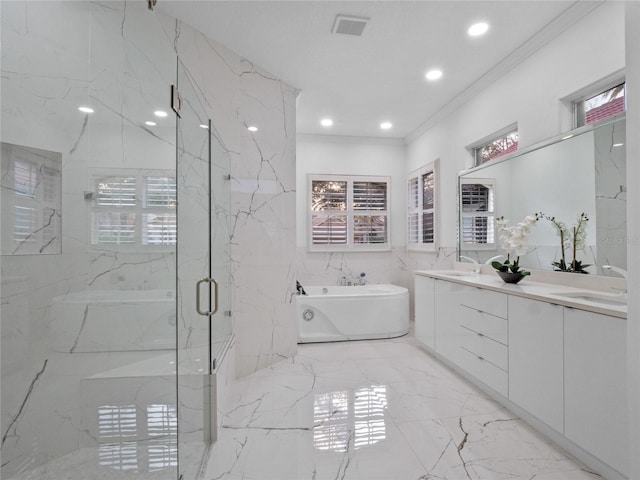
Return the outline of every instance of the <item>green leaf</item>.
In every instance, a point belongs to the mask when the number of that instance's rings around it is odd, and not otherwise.
[[[493,268],[499,271],[506,272],[508,268],[508,267],[500,262],[496,261],[493,261],[491,265],[492,265]]]

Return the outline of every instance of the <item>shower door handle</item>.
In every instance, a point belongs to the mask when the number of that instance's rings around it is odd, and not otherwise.
[[[205,278],[198,281],[196,285],[196,309],[197,313],[203,316],[213,316],[218,310],[218,283],[212,278]],[[214,286],[214,308],[212,311],[202,310],[200,307],[200,292],[202,283],[213,284]]]

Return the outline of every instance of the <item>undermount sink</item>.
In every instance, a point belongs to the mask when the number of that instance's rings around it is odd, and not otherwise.
[[[451,276],[461,277],[464,276],[474,276],[479,274],[469,271],[451,270],[447,270],[445,271],[438,271],[437,273],[444,275]]]
[[[567,298],[583,301],[588,301],[593,303],[597,303],[610,306],[627,306],[627,296],[602,294],[594,292],[562,292],[560,293],[554,293],[554,295]]]

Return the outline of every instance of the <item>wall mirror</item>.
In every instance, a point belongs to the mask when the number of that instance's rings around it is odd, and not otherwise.
[[[624,114],[575,130],[515,153],[459,173],[458,197],[459,203],[458,242],[458,254],[475,259],[482,263],[497,255],[505,253],[501,246],[495,221],[500,215],[510,220],[510,224],[518,223],[527,215],[539,212],[555,217],[571,228],[581,213],[588,215],[585,248],[577,253],[576,258],[584,264],[590,264],[586,271],[591,274],[603,275],[602,265],[612,265],[626,269],[626,177],[625,116]],[[538,221],[528,238],[529,251],[520,257],[520,263],[524,268],[554,270],[552,263],[562,258],[559,234],[551,222],[543,218]],[[564,251],[568,263],[574,258],[570,248]]]

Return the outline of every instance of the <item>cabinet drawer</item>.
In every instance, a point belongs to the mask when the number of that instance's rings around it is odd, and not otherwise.
[[[476,287],[466,286],[465,287],[460,298],[460,304],[473,309],[506,319],[508,318],[507,296],[506,294]]]
[[[461,344],[462,348],[484,359],[505,371],[508,371],[508,347],[482,334],[461,326]]]
[[[462,305],[463,316],[460,320],[460,325],[477,333],[480,333],[492,339],[505,345],[508,345],[508,323],[506,319],[498,317],[486,312],[475,309]]]
[[[461,347],[460,358],[460,366],[473,376],[505,397],[508,395],[508,373],[487,361],[480,358],[467,350]]]

